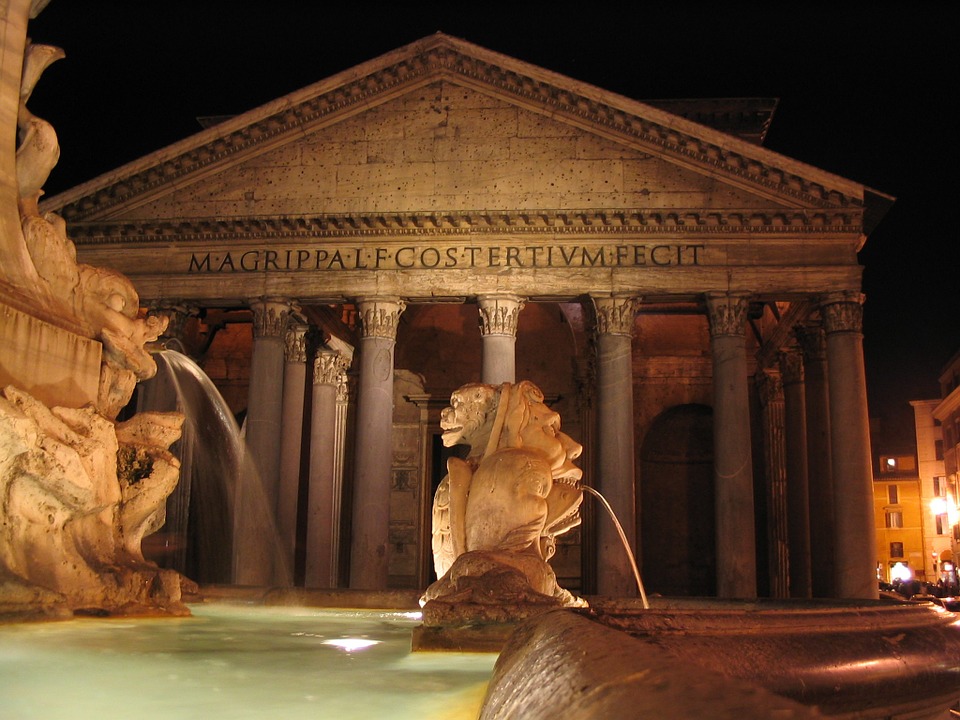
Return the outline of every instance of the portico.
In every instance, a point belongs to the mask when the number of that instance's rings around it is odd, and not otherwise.
[[[452,390],[466,382],[536,381],[562,416],[565,432],[584,444],[584,480],[610,499],[644,568],[658,566],[670,592],[694,592],[682,579],[692,566],[708,562],[721,597],[750,597],[790,586],[791,566],[809,568],[819,534],[803,527],[786,560],[772,551],[774,522],[841,528],[828,558],[839,574],[818,585],[843,598],[874,596],[869,451],[859,318],[861,272],[856,255],[870,229],[866,209],[884,198],[860,185],[763,149],[750,133],[690,121],[681,104],[667,108],[622,98],[449,37],[438,34],[224,122],[44,203],[64,216],[82,262],[116,268],[132,279],[144,304],[159,309],[175,300],[199,309],[182,327],[181,340],[217,383],[245,375],[247,399],[235,399],[289,558],[307,585],[370,588],[416,585],[424,576],[430,496],[444,471],[436,418]],[[607,519],[587,508],[586,523],[561,546],[554,564],[566,587],[592,593],[630,595],[634,580]],[[805,412],[783,426],[792,438],[764,429],[754,382],[760,375],[780,379],[784,351],[800,361],[806,374]],[[672,431],[658,462],[674,462],[674,481],[637,460],[647,435],[694,406],[712,412],[712,443]],[[705,510],[680,490],[703,454],[713,457],[715,548],[687,547],[683,530]],[[241,560],[236,582],[281,582],[274,568]],[[672,535],[663,548],[650,553],[638,545],[646,522]],[[786,466],[787,484],[804,484],[793,503],[778,503],[774,469]],[[665,483],[656,495],[672,502],[648,506],[640,500],[644,483]],[[809,354],[806,338],[824,332],[824,355]],[[239,511],[236,538],[258,539]],[[796,453],[809,455],[801,477]],[[800,395],[787,390],[791,409]]]

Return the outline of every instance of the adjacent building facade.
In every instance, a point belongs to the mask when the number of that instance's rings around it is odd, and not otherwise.
[[[945,480],[938,489],[939,493],[945,501],[942,505],[938,502],[936,506],[938,513],[938,526],[945,529],[950,541],[950,547],[940,552],[941,568],[942,574],[944,562],[950,562],[954,585],[958,584],[956,565],[960,543],[960,460],[960,352],[947,363],[940,377],[941,399],[931,411],[932,416],[939,425],[942,436],[942,451]]]
[[[875,597],[873,485],[861,342],[861,270],[856,255],[891,199],[863,186],[767,150],[760,145],[774,105],[766,101],[637,102],[439,33],[221,123],[45,202],[43,208],[63,215],[82,261],[118,269],[134,281],[145,308],[172,317],[168,335],[204,368],[243,423],[266,503],[297,581],[315,586],[424,587],[430,578],[430,503],[448,452],[439,442],[439,414],[454,389],[468,382],[535,381],[561,416],[565,432],[584,444],[585,481],[605,494],[625,527],[649,591],[673,594]],[[583,525],[565,538],[553,562],[563,585],[582,592],[632,595],[633,577],[616,532],[587,500]],[[262,543],[266,528],[235,520],[233,582],[277,582],[276,569],[243,553],[245,542]],[[248,503],[223,497],[224,507],[239,518]]]

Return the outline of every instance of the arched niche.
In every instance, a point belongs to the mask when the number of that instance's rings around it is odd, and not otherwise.
[[[716,581],[713,457],[713,420],[711,407],[699,404],[684,404],[667,409],[655,419],[642,444],[641,455],[640,518],[643,578],[649,592],[672,596],[707,596],[715,594]]]

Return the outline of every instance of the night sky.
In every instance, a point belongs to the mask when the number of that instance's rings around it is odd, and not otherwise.
[[[947,100],[957,92],[956,11],[944,14],[942,4],[834,3],[768,7],[745,4],[636,4],[625,12],[604,3],[548,4],[447,3],[263,2],[253,10],[238,2],[125,0],[121,2],[54,0],[28,28],[33,41],[61,46],[68,56],[47,69],[28,106],[55,126],[62,146],[61,160],[46,186],[48,197],[197,132],[197,116],[237,114],[438,31],[635,99],[710,97],[776,97],[780,102],[765,144],[770,149],[898,198],[859,256],[865,268],[865,350],[870,411],[900,437],[912,437],[911,399],[939,397],[938,374],[960,346],[960,250],[954,218],[956,180],[948,172],[959,160],[953,142],[957,117]]]

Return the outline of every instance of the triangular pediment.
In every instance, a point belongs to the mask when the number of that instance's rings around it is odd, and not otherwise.
[[[632,216],[645,223],[645,215],[697,223],[862,226],[865,187],[656,107],[632,100],[438,33],[226,121],[46,201],[42,208],[59,212],[74,226],[191,218],[334,217],[369,223],[381,212],[411,216],[447,215],[452,223],[484,213],[565,215]]]
[[[116,220],[162,220],[182,217],[307,216],[407,212],[434,213],[468,213],[479,210],[549,212],[601,208],[628,208],[645,211],[695,208],[720,211],[789,208],[787,204],[725,181],[721,176],[703,173],[492,96],[450,80],[440,80],[238,163],[114,216]]]

